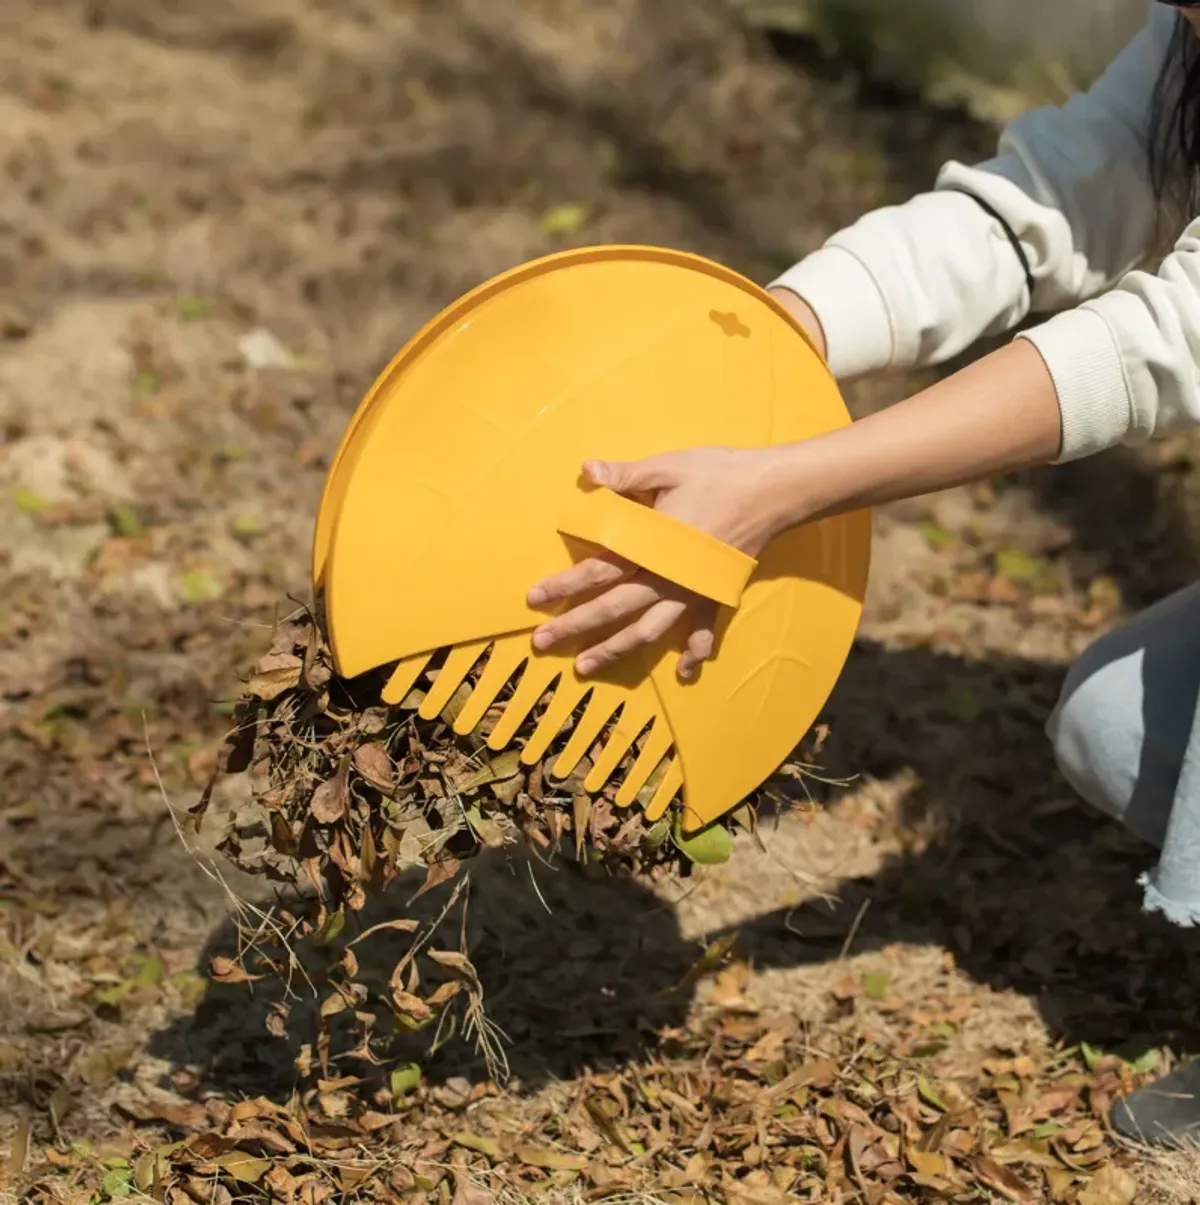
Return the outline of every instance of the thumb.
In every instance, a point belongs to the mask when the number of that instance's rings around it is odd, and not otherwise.
[[[623,494],[657,491],[678,485],[678,475],[671,455],[663,455],[632,462],[602,461],[589,461],[584,463],[584,473],[593,483]]]

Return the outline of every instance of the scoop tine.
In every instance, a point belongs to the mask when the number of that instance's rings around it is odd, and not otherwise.
[[[433,720],[439,716],[489,645],[486,641],[459,645],[451,649],[432,686],[419,708],[418,715],[425,720]]]
[[[518,670],[528,654],[528,641],[520,635],[501,637],[494,643],[486,665],[468,700],[454,723],[454,732],[461,736],[468,735],[480,724],[500,693]]]
[[[640,690],[635,694],[627,698],[619,717],[584,784],[586,791],[597,794],[617,770],[630,749],[654,717],[655,713],[652,705]]]
[[[664,814],[683,786],[683,770],[677,755],[671,762],[653,797],[644,812],[645,820],[652,823],[656,821]]]
[[[617,794],[615,802],[618,807],[626,807],[634,803],[638,794],[671,748],[673,740],[669,727],[660,717],[656,719],[629,773]]]
[[[415,686],[421,674],[432,661],[433,654],[429,653],[406,658],[398,662],[381,695],[382,702],[390,706],[400,705]]]
[[[530,659],[527,663],[521,680],[488,738],[488,747],[494,752],[499,752],[509,745],[526,719],[560,674],[569,669],[569,659],[553,657],[539,657]]]
[[[565,779],[575,770],[581,760],[589,751],[620,706],[625,693],[620,689],[607,683],[597,683],[594,688],[592,695],[567,744],[553,766],[550,774],[557,779]]]
[[[534,732],[522,752],[521,759],[524,764],[533,765],[542,759],[570,716],[592,688],[592,684],[580,680],[570,670],[563,675],[545,712],[541,717]]]

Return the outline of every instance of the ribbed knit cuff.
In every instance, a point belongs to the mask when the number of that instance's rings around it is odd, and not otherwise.
[[[887,367],[892,360],[893,334],[883,294],[871,273],[853,253],[838,247],[824,247],[810,255],[773,281],[770,287],[786,288],[801,297],[814,311],[821,323],[827,347],[827,362],[834,378],[842,380]]]
[[[1062,448],[1056,464],[1085,457],[1121,443],[1131,427],[1132,400],[1117,342],[1109,324],[1100,314],[1084,307],[1060,314],[1044,324],[1018,335],[1034,344],[1046,364],[1056,388],[1062,419]]]

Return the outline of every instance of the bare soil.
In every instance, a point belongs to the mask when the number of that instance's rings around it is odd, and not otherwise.
[[[296,1043],[267,1034],[272,991],[207,983],[208,958],[231,943],[230,898],[260,887],[215,879],[203,847],[185,850],[169,811],[195,802],[244,671],[288,596],[304,598],[310,529],[327,461],[360,395],[405,338],[437,309],[493,273],[572,242],[652,242],[698,251],[764,280],[862,211],[925,187],[944,158],[985,155],[995,134],[962,116],[876,89],[800,41],[772,45],[743,33],[715,0],[257,0],[8,0],[0,9],[0,793],[0,1142],[11,1153],[0,1187],[41,1200],[110,1200],[132,1192],[120,1162],[179,1135],[221,1129],[237,1099],[288,1100]],[[721,1026],[735,1022],[775,1041],[786,1071],[825,1050],[846,1085],[857,1061],[910,1067],[916,1124],[975,1110],[978,1134],[1022,1135],[997,1083],[1015,1075],[1030,1107],[1073,1069],[1061,1132],[1076,1135],[1056,1178],[1027,1150],[996,1171],[975,1148],[951,1195],[1128,1202],[1124,1169],[1155,1177],[1097,1124],[1109,1092],[1149,1050],[1166,1060],[1196,1049],[1197,938],[1140,913],[1136,878],[1154,854],[1078,804],[1056,772],[1041,729],[1070,659],[1124,614],[1187,582],[1197,561],[1194,445],[1188,441],[950,494],[880,512],[872,590],[860,643],[828,709],[823,787],[723,868],[660,891],[502,859],[472,872],[493,1019],[509,1036],[513,1080],[496,1096],[468,1048],[447,1049],[387,1140],[450,1163],[448,1126],[484,1125],[578,1152],[590,1143],[557,1123],[599,1084],[616,1099],[663,1066],[754,1067]],[[866,1185],[861,1167],[772,1179],[746,1142],[704,1147],[702,1126],[673,1145],[719,1151],[703,1175],[663,1140],[668,1123],[646,1104],[642,1152],[580,1168],[458,1150],[454,1186],[464,1205],[478,1192],[689,1191],[695,1200],[910,1199],[943,1190],[903,1177]],[[371,1176],[269,1188],[280,1199],[449,1199],[450,1180]],[[849,393],[858,414],[905,393],[915,382],[891,378]],[[721,969],[696,965],[707,947],[736,937]],[[1163,1199],[1186,1200],[1188,1175],[1173,1164]],[[464,1083],[491,1112],[461,1121]],[[210,1179],[211,1199],[230,1200],[227,1180]],[[168,1190],[197,1200],[196,1176]]]

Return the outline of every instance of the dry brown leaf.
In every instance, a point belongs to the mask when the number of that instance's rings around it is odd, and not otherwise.
[[[303,669],[302,659],[292,654],[283,652],[265,655],[257,664],[246,689],[249,695],[269,703],[299,685]]]
[[[417,1021],[426,1021],[431,1019],[433,1015],[431,1008],[424,1000],[414,994],[398,988],[393,988],[391,996],[392,1002],[398,1012]]]
[[[353,767],[371,787],[385,794],[391,792],[395,786],[395,768],[385,746],[376,741],[356,748],[353,755]]]
[[[442,858],[429,865],[424,883],[409,899],[407,903],[411,904],[430,891],[453,879],[460,869],[460,863],[452,858]]]
[[[23,1121],[18,1125],[11,1141],[8,1162],[8,1169],[11,1176],[15,1178],[20,1176],[24,1173],[29,1154],[31,1133],[31,1122]]]
[[[947,1157],[939,1153],[910,1149],[907,1155],[908,1161],[913,1170],[923,1176],[947,1178],[951,1172],[951,1165]]]
[[[457,952],[431,949],[427,951],[429,957],[437,963],[459,975],[464,979],[473,980],[477,978],[475,968],[466,956]]]
[[[210,960],[210,975],[215,982],[226,984],[235,984],[259,981],[265,976],[247,972],[240,964],[225,956],[213,956]]]
[[[467,1174],[463,1171],[457,1169],[454,1172],[455,1192],[450,1205],[492,1205],[494,1198],[492,1194],[471,1180]]]
[[[502,1157],[501,1147],[497,1140],[487,1137],[468,1132],[462,1132],[454,1135],[452,1140],[456,1145],[483,1155],[492,1160],[498,1162]]]
[[[256,1184],[271,1170],[272,1164],[270,1160],[258,1157],[239,1151],[233,1151],[214,1157],[209,1162],[215,1167],[241,1182],[248,1184]]]
[[[1015,1172],[986,1156],[974,1156],[968,1163],[976,1176],[996,1192],[1010,1200],[1022,1203],[1032,1202],[1035,1198],[1033,1192]]]
[[[557,1151],[549,1148],[523,1144],[515,1148],[514,1154],[519,1161],[529,1166],[549,1171],[581,1171],[587,1168],[589,1160],[584,1156]]]
[[[344,816],[349,805],[349,772],[350,760],[343,757],[334,775],[315,789],[310,802],[310,811],[314,819],[323,824],[334,824]]]
[[[1110,1163],[1106,1165],[1094,1174],[1079,1196],[1079,1205],[1131,1205],[1138,1193],[1138,1183],[1131,1173]]]

